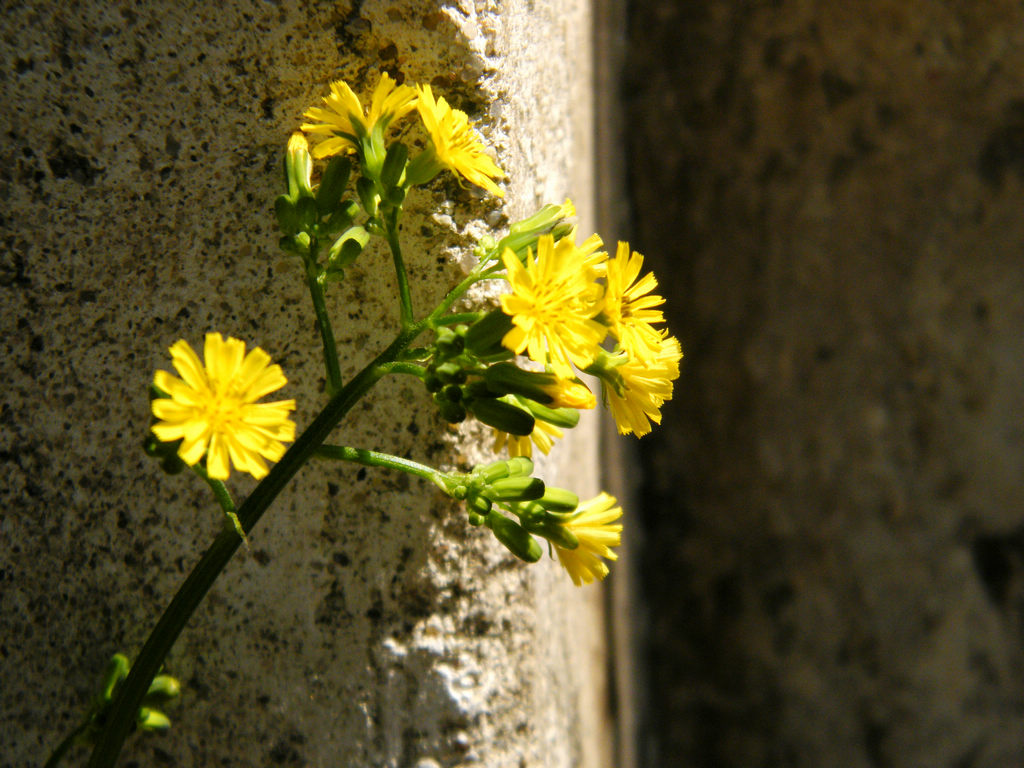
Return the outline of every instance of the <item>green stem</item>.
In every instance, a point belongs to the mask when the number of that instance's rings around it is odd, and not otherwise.
[[[323,445],[316,452],[316,457],[353,462],[367,466],[392,469],[416,476],[434,483],[443,489],[447,489],[446,474],[428,466],[393,455],[364,449],[358,449],[345,446]]]
[[[192,467],[196,474],[203,478],[211,489],[216,500],[224,513],[227,522],[236,533],[248,546],[248,542],[237,514],[237,510],[229,490],[222,481],[210,477],[205,467],[201,463]]]
[[[235,531],[226,528],[216,538],[182,585],[155,626],[114,699],[106,726],[100,734],[87,768],[112,768],[135,721],[138,708],[153,679],[159,671],[167,654],[186,624],[242,541]],[[248,534],[277,496],[355,404],[389,369],[389,364],[426,328],[425,323],[418,323],[401,332],[387,349],[337,392],[237,511],[244,532]]]
[[[484,280],[496,278],[498,273],[503,269],[503,265],[499,263],[481,271],[474,269],[454,288],[448,293],[442,301],[428,317],[426,322],[432,327],[449,324],[442,321],[442,317],[451,307],[474,284]]]
[[[55,749],[45,764],[43,768],[55,768],[66,753],[73,745],[78,736],[90,727],[92,720],[91,716],[82,723],[77,726]]]
[[[332,325],[326,307],[324,290],[319,281],[316,254],[311,250],[309,254],[304,257],[307,283],[313,305],[319,331],[321,336],[327,379],[328,394],[332,395],[340,390],[342,386],[342,380],[336,343],[334,337]]]
[[[414,325],[411,295],[407,273],[405,268],[398,236],[398,215],[400,208],[392,208],[384,217],[387,242],[392,253],[398,285],[401,306],[400,313],[402,328],[406,329]]]
[[[436,320],[432,325],[434,327],[449,326],[464,323],[471,324],[483,317],[487,313],[481,312],[467,312],[463,313],[456,313],[444,316]]]
[[[414,363],[404,362],[396,362],[388,365],[388,373],[394,373],[399,374],[412,375],[422,379],[426,372],[426,367]]]

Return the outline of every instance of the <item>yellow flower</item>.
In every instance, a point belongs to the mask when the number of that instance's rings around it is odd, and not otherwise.
[[[604,380],[604,398],[614,417],[620,434],[635,433],[638,438],[651,432],[651,421],[660,425],[661,417],[660,408],[673,395],[673,381],[679,376],[679,362],[683,353],[677,339],[662,332],[655,347],[644,347],[630,355],[628,360],[614,369],[614,373],[621,377],[620,389]]]
[[[568,379],[574,376],[571,364],[583,368],[593,361],[607,332],[606,327],[593,318],[601,311],[601,287],[594,279],[603,254],[593,254],[594,240],[590,239],[581,247],[576,246],[570,237],[561,238],[556,244],[550,234],[538,238],[536,259],[530,249],[523,264],[510,248],[502,254],[512,292],[501,297],[502,310],[511,317],[514,327],[502,339],[503,345],[520,355],[524,350],[533,361],[550,366],[557,376]]]
[[[430,137],[436,162],[457,175],[501,198],[503,193],[494,180],[504,178],[504,173],[487,153],[486,149],[473,130],[465,113],[451,107],[444,98],[434,99],[430,85],[418,86],[419,97],[416,105],[424,125]]]
[[[373,93],[369,109],[366,113],[358,98],[346,82],[340,80],[331,83],[331,94],[323,99],[324,107],[310,107],[303,116],[313,122],[302,124],[301,129],[310,134],[329,137],[317,145],[313,151],[313,156],[317,159],[357,150],[360,139],[371,134],[379,122],[381,135],[393,121],[402,117],[414,107],[417,96],[415,88],[405,85],[397,85],[388,73],[383,73]]]
[[[628,243],[619,242],[615,257],[607,260],[606,287],[603,313],[608,320],[611,332],[628,352],[632,353],[644,347],[654,348],[660,343],[661,334],[651,324],[665,321],[661,310],[653,309],[665,303],[664,297],[650,293],[657,287],[657,281],[651,272],[639,278],[643,263],[643,256],[639,253],[630,251]]]
[[[621,544],[622,524],[612,524],[622,516],[622,510],[613,496],[603,492],[596,497],[580,504],[575,513],[563,525],[575,536],[579,543],[576,549],[567,549],[555,544],[555,550],[559,561],[569,574],[576,587],[606,578],[610,568],[600,559],[617,560],[617,554],[610,549]]]
[[[517,436],[495,429],[493,430],[495,441],[493,450],[498,453],[507,448],[509,457],[525,456],[532,459],[532,446],[535,445],[545,456],[549,453],[555,441],[563,436],[562,430],[540,419],[536,419],[534,428],[529,436]]]
[[[229,478],[229,460],[237,469],[261,478],[269,472],[263,458],[278,461],[286,451],[282,442],[295,440],[295,425],[288,416],[295,408],[295,400],[255,403],[259,398],[284,386],[287,381],[279,365],[270,365],[270,356],[257,346],[246,355],[244,342],[233,338],[223,339],[220,333],[208,333],[204,349],[205,367],[187,341],[179,340],[170,349],[173,364],[181,379],[161,369],[155,373],[154,385],[170,396],[152,400],[152,413],[159,421],[151,428],[157,438],[166,442],[182,439],[177,455],[191,467],[207,456],[206,469],[211,478],[222,480]]]
[[[580,410],[591,409],[596,406],[596,398],[587,386],[577,378],[569,379],[559,378],[552,384],[540,388],[554,399],[548,405],[552,408],[559,408],[566,407]]]

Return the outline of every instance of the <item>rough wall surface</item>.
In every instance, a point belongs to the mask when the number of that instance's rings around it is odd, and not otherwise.
[[[1010,2],[648,2],[634,6],[631,53],[632,165],[639,236],[662,269],[688,360],[668,425],[649,441],[647,593],[652,618],[649,653],[654,679],[650,765],[731,766],[1018,766],[1024,753],[1024,507],[1024,343],[1024,100],[1024,12]]]
[[[175,2],[151,0],[134,3],[28,3],[7,11],[0,68],[2,111],[0,303],[4,396],[0,420],[0,605],[0,767],[37,765],[78,719],[111,652],[136,652],[164,605],[221,523],[198,482],[162,475],[138,450],[148,422],[146,387],[176,338],[199,344],[205,331],[218,330],[260,345],[285,367],[300,429],[324,400],[319,346],[300,270],[277,250],[271,212],[285,139],[332,78],[345,77],[359,91],[374,85],[381,71],[433,86],[479,123],[511,175],[505,208],[445,180],[409,200],[407,258],[420,311],[456,279],[481,217],[494,228],[572,193],[583,212],[589,204],[588,156],[590,115],[587,96],[588,12],[585,2],[426,3]],[[130,740],[126,758],[140,765],[572,766],[605,764],[601,617],[594,592],[578,592],[551,561],[527,569],[481,531],[469,530],[452,504],[409,478],[335,465],[306,468],[253,533],[183,634],[168,661],[186,688],[168,736]],[[379,384],[372,402],[345,422],[338,440],[452,467],[487,457],[485,435],[451,432],[432,414],[424,391],[403,380]],[[388,341],[397,316],[389,259],[367,253],[329,300],[348,376]],[[593,424],[550,461],[548,478],[595,493]],[[238,498],[252,486],[231,481]]]

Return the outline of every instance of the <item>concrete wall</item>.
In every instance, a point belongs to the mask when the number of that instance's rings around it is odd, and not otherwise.
[[[648,544],[644,553],[652,680],[648,765],[731,766],[1018,766],[1024,753],[1024,507],[1024,343],[1024,117],[1024,12],[1010,2],[761,2],[645,0],[634,6],[627,94],[638,239],[659,267],[688,362],[664,428],[646,443]]]
[[[235,2],[220,4],[148,1],[139,3],[29,3],[9,10],[3,30],[0,295],[4,395],[0,419],[0,602],[0,766],[38,765],[80,715],[111,652],[136,652],[169,597],[220,526],[219,515],[194,477],[165,477],[139,450],[148,423],[147,384],[176,338],[198,344],[206,330],[219,330],[260,345],[284,366],[300,429],[324,400],[319,347],[300,271],[277,248],[272,213],[285,139],[334,77],[367,88],[383,71],[430,84],[477,120],[511,176],[505,208],[445,180],[410,198],[407,257],[421,310],[457,277],[480,218],[498,229],[542,204],[573,196],[585,220],[593,208],[589,6],[580,0],[483,4]],[[172,652],[167,668],[185,683],[169,736],[132,739],[126,754],[141,765],[596,766],[610,764],[600,590],[576,590],[553,561],[526,568],[483,532],[468,529],[456,508],[427,486],[399,477],[339,465],[307,468],[252,534],[251,549],[235,558]],[[486,457],[486,434],[449,431],[431,412],[425,393],[408,382],[385,382],[342,428],[344,442],[451,466]],[[367,253],[330,300],[347,375],[376,353],[397,317],[389,258]],[[596,426],[590,421],[548,462],[547,477],[596,493]],[[238,497],[252,485],[231,481]]]

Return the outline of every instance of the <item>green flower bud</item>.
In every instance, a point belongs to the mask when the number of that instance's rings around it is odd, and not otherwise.
[[[534,417],[523,409],[497,399],[478,399],[469,404],[469,410],[480,421],[499,430],[513,435],[522,436],[528,435],[533,431],[535,424]]]
[[[542,549],[538,543],[523,527],[496,511],[492,510],[487,516],[485,522],[492,531],[497,539],[518,558],[530,563],[537,562],[542,554]]]
[[[468,521],[470,525],[475,526],[479,526],[484,523],[486,518],[480,514],[476,512],[471,510],[468,515]]]
[[[568,490],[554,487],[547,487],[544,494],[537,502],[545,509],[556,512],[572,512],[579,506],[579,499],[578,495]]]
[[[142,702],[148,706],[163,704],[176,699],[180,694],[181,689],[179,681],[172,676],[161,674],[154,678]]]
[[[553,398],[544,388],[553,385],[557,382],[557,378],[554,374],[540,371],[525,370],[510,362],[501,362],[490,366],[484,371],[483,379],[494,394],[500,396],[510,394],[522,395],[535,401],[546,404],[553,402]]]
[[[351,163],[346,157],[338,155],[331,158],[323,172],[316,194],[316,203],[321,217],[334,213],[348,184],[351,171]]]
[[[493,501],[515,502],[537,500],[543,498],[545,491],[545,483],[539,478],[524,476],[508,477],[496,480],[481,490],[482,494]]]
[[[335,240],[328,252],[328,264],[330,269],[342,269],[355,261],[369,241],[370,235],[362,226],[353,226],[348,229],[339,237]]]
[[[479,496],[472,496],[467,498],[467,503],[471,510],[471,514],[483,515],[485,516],[491,511],[492,503],[489,499]]]
[[[453,362],[445,362],[435,368],[435,374],[441,381],[451,384],[464,384],[467,378],[467,374],[459,363]]]
[[[356,182],[356,190],[362,204],[363,210],[370,216],[376,216],[378,207],[378,197],[375,185],[371,179],[363,177]]]
[[[447,359],[453,357],[457,356],[462,353],[465,347],[464,338],[451,329],[444,327],[437,329],[436,346],[440,355]]]
[[[492,354],[503,349],[501,345],[501,340],[512,328],[512,319],[500,309],[495,309],[470,326],[465,335],[465,342],[466,348],[478,356]]]
[[[292,235],[299,231],[300,227],[300,221],[295,202],[287,195],[280,195],[275,200],[274,207],[279,229],[284,235]]]
[[[579,411],[567,407],[552,409],[533,400],[522,400],[522,404],[530,411],[535,418],[561,428],[574,428],[578,424],[580,416]]]
[[[515,476],[528,475],[532,474],[534,467],[533,461],[528,457],[524,456],[509,458],[506,462],[509,467],[509,472],[510,476]]]
[[[442,392],[437,392],[433,394],[433,399],[439,410],[443,418],[450,423],[460,423],[466,419],[467,415],[466,408],[461,404],[452,402],[446,398]]]
[[[103,701],[110,701],[117,686],[121,681],[127,677],[130,669],[130,664],[127,657],[123,654],[117,653],[110,658],[102,679],[100,696]]]
[[[386,189],[397,187],[401,184],[408,157],[408,148],[400,142],[394,142],[387,150],[380,176],[382,185]]]
[[[473,474],[479,485],[484,486],[504,478],[515,476],[530,475],[533,469],[533,461],[526,457],[516,457],[511,459],[494,461],[488,464],[479,466],[474,469]]]
[[[311,197],[300,197],[296,205],[296,210],[299,220],[299,225],[301,230],[307,232],[313,232],[319,220],[319,216],[315,200]]]
[[[140,730],[152,732],[160,732],[168,730],[171,725],[169,718],[160,711],[146,707],[140,707],[137,714],[137,725]]]

